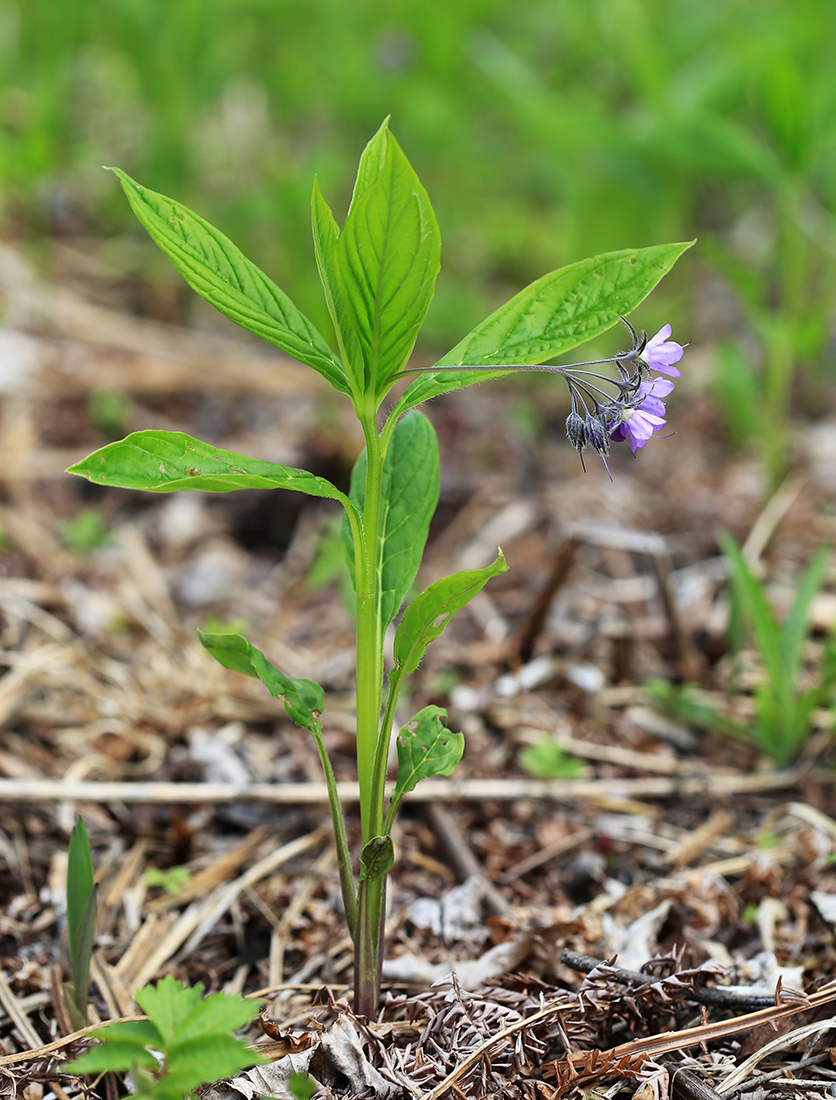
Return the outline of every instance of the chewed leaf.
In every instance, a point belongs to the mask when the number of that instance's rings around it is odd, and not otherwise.
[[[414,788],[421,779],[439,775],[450,775],[461,758],[464,748],[464,734],[450,732],[442,723],[447,716],[446,710],[432,705],[421,710],[406,727],[402,728],[398,736],[397,747],[399,765],[397,778],[386,820],[387,826],[390,826],[403,795]]]
[[[480,592],[489,579],[507,571],[508,567],[500,550],[495,560],[489,567],[461,572],[442,579],[432,584],[407,606],[395,636],[394,651],[397,674],[402,677],[415,671],[429,643],[439,637],[455,613],[464,606]]]
[[[324,691],[316,682],[305,679],[292,679],[285,676],[271,664],[262,652],[238,634],[210,634],[198,631],[199,639],[208,652],[223,666],[261,680],[274,697],[283,700],[288,716],[299,726],[318,736],[321,728],[318,716],[324,710]]]
[[[113,168],[138,219],[192,288],[232,321],[270,342],[296,359],[318,371],[339,391],[349,393],[344,369],[314,325],[301,313],[282,290],[277,286],[226,237],[202,218],[178,202],[143,187],[118,168]]]
[[[391,836],[384,835],[371,838],[362,850],[360,871],[357,883],[361,883],[366,880],[378,878],[388,874],[394,863],[394,848]]]
[[[183,433],[158,430],[142,430],[108,445],[68,468],[68,472],[82,476],[94,483],[132,489],[160,492],[191,490],[223,492],[246,488],[269,489],[279,488],[303,492],[309,495],[337,500],[348,507],[348,498],[327,480],[305,471],[223,450]]]
[[[503,364],[541,364],[605,332],[644,299],[694,241],[607,253],[557,269],[532,283],[488,317],[436,364],[438,371],[422,374],[409,386],[394,408],[396,416],[436,396],[477,382],[503,376],[496,368]],[[444,373],[444,366],[472,365],[476,369]]]

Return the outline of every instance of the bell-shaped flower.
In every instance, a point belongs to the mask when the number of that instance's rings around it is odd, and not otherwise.
[[[680,371],[674,366],[682,357],[685,347],[669,339],[672,330],[670,324],[665,324],[645,345],[641,353],[641,358],[651,370],[655,370],[675,378],[680,377]]]

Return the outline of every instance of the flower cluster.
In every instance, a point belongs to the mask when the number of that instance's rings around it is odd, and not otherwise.
[[[483,364],[467,364],[408,368],[394,377],[399,377],[417,373],[486,370],[546,372],[560,374],[568,384],[571,400],[571,410],[566,422],[567,437],[580,456],[587,446],[599,453],[605,465],[611,442],[629,441],[633,454],[665,425],[665,399],[675,387],[672,378],[680,378],[680,371],[675,365],[682,357],[685,346],[670,340],[671,326],[667,323],[649,340],[645,331],[639,335],[626,319],[621,317],[632,337],[634,347],[613,357],[563,366],[546,364],[497,364],[487,367]],[[584,369],[607,363],[616,363],[619,375],[615,378]],[[612,387],[615,393],[609,394],[600,384]]]
[[[633,454],[665,425],[665,399],[675,387],[672,378],[680,378],[680,371],[675,365],[681,358],[685,347],[669,339],[672,327],[667,324],[649,341],[645,332],[639,336],[626,319],[622,319],[633,337],[633,348],[608,360],[600,360],[552,369],[566,379],[570,392],[572,407],[566,422],[567,437],[580,454],[588,445],[606,461],[611,442],[629,441]],[[619,374],[618,379],[602,375],[582,368],[615,361]],[[616,391],[611,396],[599,383],[611,386]]]

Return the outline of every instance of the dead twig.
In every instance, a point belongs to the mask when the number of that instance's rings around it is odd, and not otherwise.
[[[721,987],[693,987],[688,984],[683,983],[679,989],[666,987],[666,993],[707,1006],[730,1007],[751,1007],[766,1008],[775,1004],[774,996],[752,995],[734,990],[725,990]],[[561,963],[570,968],[588,974],[601,967],[603,976],[616,982],[632,986],[645,986],[657,981],[665,981],[650,975],[619,968],[604,960],[599,960],[564,948],[560,956]],[[676,973],[669,977],[676,978]]]
[[[651,777],[632,779],[609,778],[586,780],[496,779],[428,780],[423,783],[417,796],[407,793],[406,799],[419,802],[512,801],[527,799],[570,802],[593,798],[664,798],[708,795],[714,798],[723,795],[794,789],[804,773],[797,768],[756,774],[719,771],[708,771],[689,777]],[[149,803],[261,803],[291,805],[328,804],[328,795],[325,783],[249,784],[156,782],[66,781],[54,779],[0,779],[0,803],[45,803],[55,801]],[[359,802],[359,788],[355,782],[337,782],[338,794],[343,805]]]

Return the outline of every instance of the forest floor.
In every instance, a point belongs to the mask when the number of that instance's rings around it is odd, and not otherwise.
[[[118,1096],[124,1084],[83,1082],[62,1073],[62,1062],[78,1053],[58,991],[67,974],[64,896],[69,831],[81,813],[91,838],[100,898],[90,997],[99,1020],[135,1015],[134,991],[165,974],[263,1001],[274,1064],[207,1091],[208,1096],[286,1096],[288,1053],[335,1096],[538,1097],[634,1092],[646,1098],[833,1096],[836,889],[832,712],[815,713],[808,744],[793,767],[779,770],[749,740],[692,728],[655,710],[646,682],[698,683],[718,708],[751,725],[759,668],[752,652],[733,662],[727,646],[728,590],[716,533],[728,528],[766,578],[775,607],[785,612],[804,564],[835,535],[836,410],[794,431],[792,476],[771,495],[757,460],[729,452],[709,395],[711,350],[689,347],[669,420],[675,436],[654,440],[635,462],[627,452],[583,470],[562,429],[566,405],[553,380],[471,387],[426,409],[439,434],[443,488],[419,583],[491,562],[500,544],[510,567],[463,610],[422,662],[400,724],[427,702],[443,706],[467,745],[455,777],[424,782],[406,803],[394,834],[398,858],[390,882],[383,1000],[377,1021],[351,1015],[352,955],[343,917],[326,800],[315,749],[258,683],[219,668],[196,642],[196,627],[236,623],[287,675],[312,677],[326,687],[325,738],[349,801],[349,838],[355,845],[352,616],[339,561],[337,514],[330,504],[287,493],[145,495],[95,487],[62,473],[69,464],[126,431],[151,427],[183,430],[225,448],[309,469],[344,487],[362,440],[347,413],[313,375],[197,308],[188,326],[140,316],[137,288],[121,282],[83,241],[50,249],[40,275],[9,247],[0,248],[0,394],[0,531],[0,1097]],[[805,670],[815,672],[836,613],[833,577],[813,602]],[[180,303],[155,303],[179,323]]]

